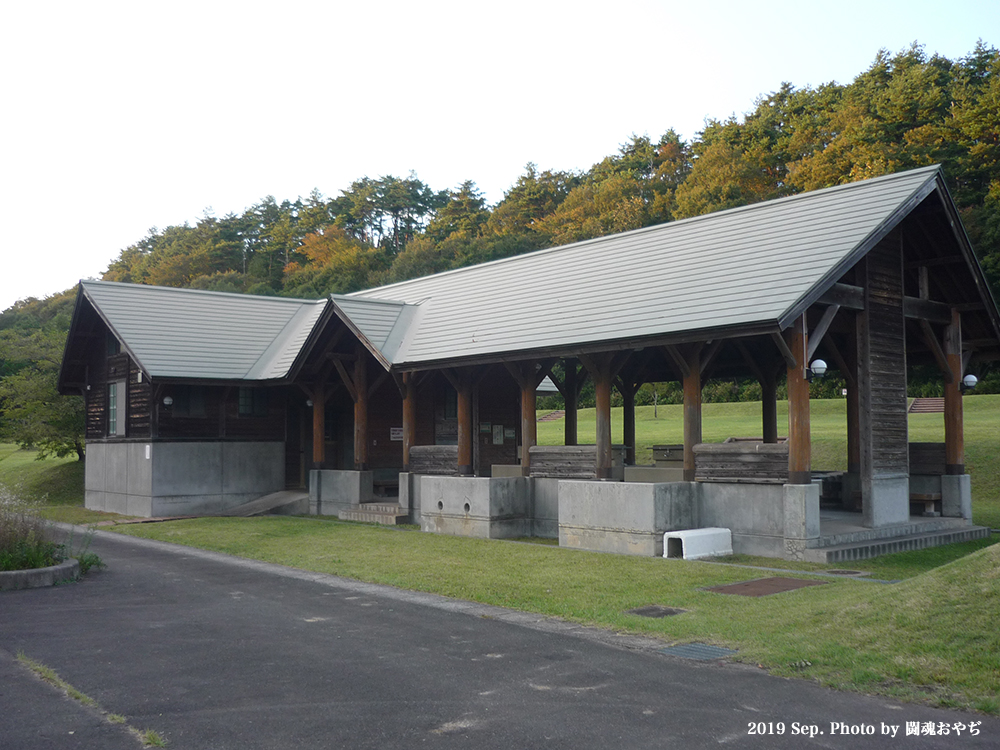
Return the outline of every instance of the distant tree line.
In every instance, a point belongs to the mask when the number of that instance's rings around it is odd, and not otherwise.
[[[993,290],[1000,291],[1000,52],[982,42],[958,61],[927,54],[919,44],[893,55],[883,50],[853,82],[798,89],[787,83],[756,102],[753,111],[741,118],[710,120],[690,143],[670,129],[657,138],[633,134],[613,153],[584,171],[547,170],[530,163],[498,203],[491,206],[471,179],[449,190],[433,190],[415,175],[363,177],[331,199],[314,190],[308,197],[281,201],[269,196],[241,213],[217,218],[209,210],[198,222],[157,229],[123,250],[102,276],[106,280],[255,294],[317,298],[332,293],[345,293],[468,265],[936,163],[944,164],[949,186]],[[25,300],[0,314],[0,435],[65,453],[82,443],[82,411],[59,407],[80,421],[78,438],[53,443],[48,431],[63,433],[67,415],[42,411],[42,380],[51,385],[71,311],[71,292],[43,300]],[[753,398],[752,383],[709,384],[711,401]],[[661,403],[679,397],[666,385],[656,394]],[[912,389],[935,389],[918,378]],[[639,393],[640,403],[652,394],[652,386]]]

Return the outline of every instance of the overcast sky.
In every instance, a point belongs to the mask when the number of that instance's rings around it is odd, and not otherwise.
[[[472,178],[494,204],[532,161],[544,169],[587,169],[635,133],[657,138],[671,126],[690,140],[707,119],[741,115],[785,80],[797,87],[850,81],[870,65],[880,47],[896,53],[914,41],[953,60],[969,53],[978,39],[1000,46],[999,0],[873,0],[679,3],[666,0],[451,2],[443,1],[262,2],[0,1],[0,311],[26,296],[48,296],[103,273],[120,251],[155,228],[196,221],[210,207],[216,216],[241,212],[267,195],[290,200],[316,189],[331,197],[362,176],[415,174],[438,191]]]

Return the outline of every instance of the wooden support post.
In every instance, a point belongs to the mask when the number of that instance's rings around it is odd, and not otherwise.
[[[537,444],[536,390],[533,378],[529,377],[521,386],[521,434],[522,452],[521,461],[522,473],[525,477],[530,475],[530,448]],[[534,363],[530,363],[532,367]]]
[[[689,347],[683,356],[683,367],[679,368],[683,371],[683,433],[684,437],[683,476],[684,481],[695,481],[695,465],[694,446],[702,442],[702,391],[700,357],[702,345]]]
[[[324,383],[318,383],[313,391],[312,403],[313,417],[313,468],[318,469],[324,468],[326,459],[325,452],[325,411],[326,389]]]
[[[569,446],[574,446],[578,444],[578,402],[579,390],[577,372],[577,362],[569,360],[564,360],[565,377],[563,394],[565,403],[564,432],[564,445]]]
[[[635,390],[628,384],[626,384],[622,391],[623,403],[623,437],[626,449],[625,462],[626,465],[635,466],[635,454],[636,425],[635,420]]]
[[[417,395],[414,373],[406,372],[401,376],[403,395],[402,411],[403,447],[403,470],[408,472],[410,463],[410,449],[415,444],[416,436],[417,409],[416,404]]]
[[[596,407],[596,475],[598,479],[606,479],[611,477],[612,458],[611,453],[611,395],[612,381],[606,365],[606,361],[601,361],[597,373],[592,373],[595,385]],[[609,359],[603,356],[602,360]]]
[[[788,347],[795,361],[795,365],[787,368],[789,423],[789,484],[811,484],[811,457],[809,383],[806,377],[808,346],[806,320],[804,314],[797,319],[788,332]]]
[[[774,444],[778,443],[777,416],[777,378],[773,372],[764,374],[760,381],[762,393],[762,438],[764,443]]]
[[[471,476],[473,472],[473,403],[472,399],[473,391],[471,380],[467,375],[463,374],[458,377],[457,400],[457,406],[458,474],[462,476]]]
[[[356,471],[366,471],[368,467],[368,415],[367,354],[359,344],[354,365],[354,376],[353,381],[355,392],[354,417],[354,462]]]
[[[595,474],[598,479],[608,479],[612,477],[611,410],[611,388],[618,373],[631,356],[631,352],[622,352],[617,355],[610,353],[598,355],[581,355],[580,359],[589,372],[595,384],[596,416],[596,459]]]
[[[964,458],[964,433],[961,385],[964,374],[962,367],[962,337],[960,312],[952,309],[952,323],[945,329],[945,350],[950,378],[945,378],[944,390],[945,404],[944,424],[945,428],[945,473],[951,475],[960,475],[965,473]]]

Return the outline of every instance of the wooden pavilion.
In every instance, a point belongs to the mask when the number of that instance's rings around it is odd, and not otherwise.
[[[979,533],[971,524],[971,491],[964,465],[961,384],[973,362],[995,359],[1000,348],[1000,317],[938,167],[931,167],[541,251],[322,301],[284,300],[83,281],[60,381],[63,392],[84,392],[88,401],[88,504],[119,507],[134,495],[142,510],[157,514],[170,505],[209,512],[308,478],[313,513],[407,516],[429,530],[482,535],[558,535],[562,544],[652,554],[661,553],[663,532],[702,526],[731,527],[736,550],[790,557],[862,556],[875,551],[948,541]],[[642,383],[672,380],[684,384],[683,462],[678,474],[630,472],[635,446],[634,398]],[[812,471],[808,381],[816,358],[825,358],[847,382],[848,470],[833,481]],[[758,379],[763,396],[760,440],[711,446],[702,442],[701,392],[707,379],[749,376]],[[945,392],[944,445],[909,444],[907,430],[907,370],[919,364],[939,369]],[[566,398],[565,447],[536,447],[536,389],[548,376]],[[219,463],[196,473],[213,491],[167,482],[159,492],[154,477],[190,477],[181,467],[207,445],[219,452]],[[576,399],[587,377],[597,392],[597,429],[592,441],[577,434]],[[227,492],[227,457],[264,475],[256,489]],[[624,399],[624,456],[611,441],[611,388],[617,388]],[[821,529],[819,497],[833,486],[843,517]],[[784,376],[789,413],[787,441],[778,441],[777,392]],[[157,451],[169,456],[161,469],[142,466]],[[914,499],[939,516],[913,518]],[[118,465],[140,478],[133,494]],[[93,454],[104,455],[103,468],[90,471]],[[398,504],[385,500],[399,484]]]

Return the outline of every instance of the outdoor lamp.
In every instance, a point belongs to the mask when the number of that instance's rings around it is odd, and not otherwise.
[[[807,379],[810,383],[814,377],[822,378],[828,369],[827,364],[823,359],[815,359],[810,365],[807,371]]]
[[[974,375],[970,373],[965,376],[962,381],[961,386],[961,392],[972,389],[976,386],[978,382],[978,378]]]
[[[168,395],[163,398],[163,402],[164,406],[169,407],[173,404],[173,399],[172,397]]]

